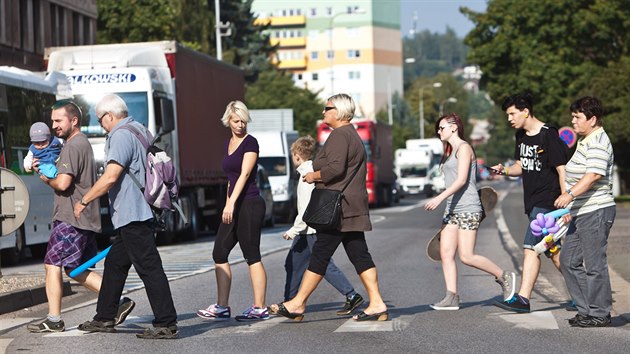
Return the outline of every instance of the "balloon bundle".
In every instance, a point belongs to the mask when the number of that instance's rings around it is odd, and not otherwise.
[[[554,215],[546,215],[542,213],[538,213],[536,217],[530,224],[531,231],[533,235],[540,238],[546,236],[550,234],[555,234],[561,228],[558,224]]]
[[[561,218],[564,215],[569,213],[568,209],[562,208],[545,214],[539,213],[533,221],[529,224],[533,235],[542,239],[532,248],[538,255],[548,251],[552,254],[558,253],[559,249],[557,243],[567,232],[568,228]]]

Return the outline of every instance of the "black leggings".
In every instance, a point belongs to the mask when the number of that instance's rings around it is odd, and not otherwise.
[[[261,261],[260,246],[261,230],[264,219],[265,211],[265,205],[261,196],[253,199],[245,199],[235,207],[234,216],[232,223],[228,224],[221,223],[219,227],[214,245],[213,254],[213,259],[216,264],[221,264],[228,263],[228,255],[238,242],[248,265],[251,265]]]
[[[318,231],[317,234],[317,239],[313,247],[312,253],[308,270],[309,270],[324,277],[329,262],[338,247],[341,242],[349,259],[354,266],[358,275],[369,269],[375,267],[371,256],[368,250],[364,232]]]

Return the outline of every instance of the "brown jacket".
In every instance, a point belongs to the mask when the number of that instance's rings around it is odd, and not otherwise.
[[[344,192],[344,198],[342,202],[342,218],[340,231],[346,232],[351,231],[370,231],[372,227],[369,217],[368,195],[366,188],[366,176],[367,170],[365,149],[360,137],[352,125],[346,125],[333,130],[313,161],[313,167],[315,171],[320,171],[322,182],[316,183],[315,187],[336,190],[342,190],[344,186],[351,178],[354,171],[358,168],[357,172],[348,185]]]

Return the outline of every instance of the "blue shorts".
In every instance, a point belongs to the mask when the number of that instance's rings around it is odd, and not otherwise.
[[[527,230],[525,234],[523,248],[526,249],[533,249],[535,245],[539,243],[543,238],[543,236],[538,237],[532,234],[529,224]],[[545,214],[556,209],[551,209],[536,207],[534,207],[528,216],[529,219],[529,223],[536,219],[537,214],[541,213]],[[558,241],[556,244],[559,250],[561,247],[561,241]],[[551,253],[547,250],[545,253],[547,257],[551,257]]]

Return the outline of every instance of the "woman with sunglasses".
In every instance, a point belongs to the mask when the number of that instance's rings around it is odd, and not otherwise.
[[[445,199],[447,203],[442,222],[444,226],[441,232],[440,247],[440,252],[446,287],[446,296],[440,302],[430,305],[434,310],[459,310],[460,300],[457,291],[457,269],[455,258],[456,251],[462,263],[493,275],[497,283],[502,287],[504,300],[512,297],[514,292],[515,278],[514,272],[503,270],[490,260],[483,256],[474,253],[477,232],[483,212],[476,185],[477,164],[474,149],[465,141],[463,123],[461,119],[457,114],[453,113],[440,117],[435,126],[436,132],[444,144],[444,154],[441,162],[445,178],[446,189],[424,205],[427,211],[435,210]]]
[[[352,318],[357,321],[383,321],[388,319],[387,307],[380,294],[376,267],[369,252],[365,238],[365,231],[370,231],[372,227],[369,216],[368,197],[366,188],[367,158],[363,143],[356,130],[351,123],[355,110],[355,104],[352,98],[346,94],[336,94],[328,99],[323,111],[323,122],[330,126],[333,130],[313,161],[313,172],[306,173],[302,179],[309,184],[315,183],[315,188],[342,190],[347,183],[341,208],[342,220],[338,230],[317,230],[317,239],[314,245],[308,269],[304,273],[301,285],[295,297],[289,301],[271,306],[272,312],[297,321],[302,320],[308,298],[316,288],[326,273],[327,266],[336,249],[342,243],[349,258],[367,291],[369,298],[369,306]]]

